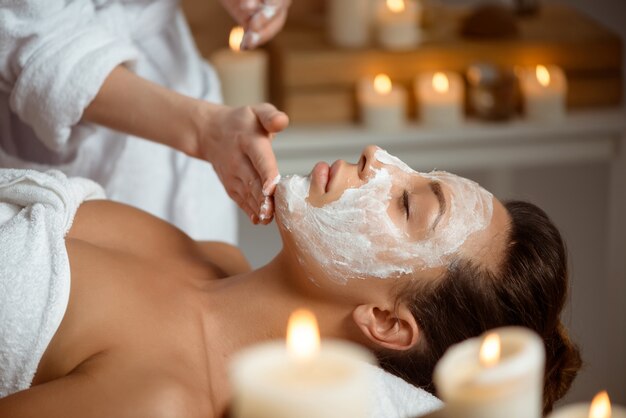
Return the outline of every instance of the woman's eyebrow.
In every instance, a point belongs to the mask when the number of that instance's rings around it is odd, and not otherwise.
[[[433,223],[430,230],[434,230],[438,224],[445,212],[447,208],[447,203],[443,192],[440,183],[437,181],[430,181],[429,185],[432,191],[436,197],[438,201],[439,205],[439,210],[438,214]]]

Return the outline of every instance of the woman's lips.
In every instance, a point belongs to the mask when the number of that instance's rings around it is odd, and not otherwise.
[[[311,174],[313,182],[319,187],[320,191],[323,190],[326,194],[330,189],[332,180],[334,179],[338,172],[341,164],[341,160],[337,160],[330,166],[325,162],[318,162],[314,167]]]
[[[334,162],[330,168],[328,175],[328,181],[326,187],[326,191],[327,193],[330,188],[332,180],[336,177],[341,163],[341,160],[338,160]]]
[[[314,167],[311,173],[313,186],[314,185],[319,188],[320,192],[322,191],[326,191],[329,181],[329,173],[330,169],[329,165],[325,162],[318,162]]]

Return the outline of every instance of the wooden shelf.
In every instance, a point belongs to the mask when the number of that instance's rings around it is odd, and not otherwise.
[[[621,105],[622,79],[622,43],[619,36],[571,7],[551,4],[543,6],[540,15],[519,19],[520,37],[507,40],[471,40],[460,37],[458,27],[467,9],[445,8],[431,30],[426,33],[426,41],[414,50],[405,52],[392,52],[376,48],[346,49],[334,47],[326,41],[323,28],[289,28],[282,32],[270,45],[272,56],[272,88],[273,102],[287,112],[295,123],[313,123],[344,122],[356,120],[357,114],[354,92],[355,83],[359,78],[381,72],[388,73],[393,80],[411,87],[414,76],[419,72],[445,69],[463,73],[470,64],[481,61],[507,66],[533,66],[539,64],[557,64],[565,70],[569,82],[568,107],[573,108],[616,106]]]

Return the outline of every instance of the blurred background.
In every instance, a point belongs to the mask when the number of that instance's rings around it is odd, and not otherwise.
[[[344,158],[355,163],[364,144],[377,143],[423,172],[438,168],[474,179],[501,199],[524,199],[544,208],[561,229],[569,249],[572,287],[569,304],[563,319],[581,347],[585,366],[564,402],[588,401],[600,390],[605,388],[616,403],[626,404],[626,160],[624,156],[626,114],[623,107],[625,66],[626,0],[517,1],[539,9],[508,22],[505,16],[477,13],[480,0],[443,0],[429,3],[433,13],[424,15],[422,42],[405,51],[383,51],[374,43],[354,48],[341,48],[329,41],[327,24],[328,4],[321,0],[293,0],[286,29],[266,48],[268,59],[267,98],[292,116],[293,122],[287,132],[276,137],[275,146],[282,175],[311,170],[314,161]],[[375,130],[363,128],[355,91],[357,78],[373,75],[377,64],[411,90],[407,69],[436,71],[439,64],[461,73],[469,84],[468,64],[491,61],[499,68],[521,65],[554,64],[562,66],[568,79],[566,113],[555,121],[538,121],[525,117],[517,101],[509,114],[493,116],[483,112],[466,97],[463,107],[471,116],[453,127],[422,125],[415,116],[417,103],[410,104],[408,125],[398,130]],[[233,23],[217,0],[183,0],[184,8],[201,53],[209,59],[226,46]],[[253,227],[243,215],[240,220],[240,244],[254,267],[267,262],[278,250],[281,242],[274,227]],[[440,32],[452,22],[457,25],[452,32]],[[459,40],[460,27],[472,40]],[[496,101],[504,99],[493,92]],[[479,33],[486,25],[488,33]]]

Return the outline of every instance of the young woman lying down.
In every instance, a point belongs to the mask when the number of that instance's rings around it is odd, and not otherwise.
[[[0,170],[0,239],[2,243],[0,279],[0,416],[14,417],[221,417],[227,409],[231,396],[227,373],[229,359],[241,349],[264,340],[283,338],[289,313],[304,306],[316,313],[322,336],[352,340],[372,350],[383,368],[433,393],[432,375],[435,364],[449,346],[498,326],[519,325],[533,329],[543,338],[547,352],[543,408],[547,411],[568,389],[580,365],[580,357],[560,321],[568,286],[566,252],[559,232],[543,211],[528,202],[501,202],[472,181],[444,172],[418,173],[376,146],[366,147],[356,165],[337,160],[331,167],[319,162],[308,177],[293,176],[280,180],[275,195],[276,221],[284,247],[269,264],[252,271],[238,248],[215,242],[195,242],[172,225],[131,207],[102,199],[100,187],[85,179],[68,179],[58,172]]]

